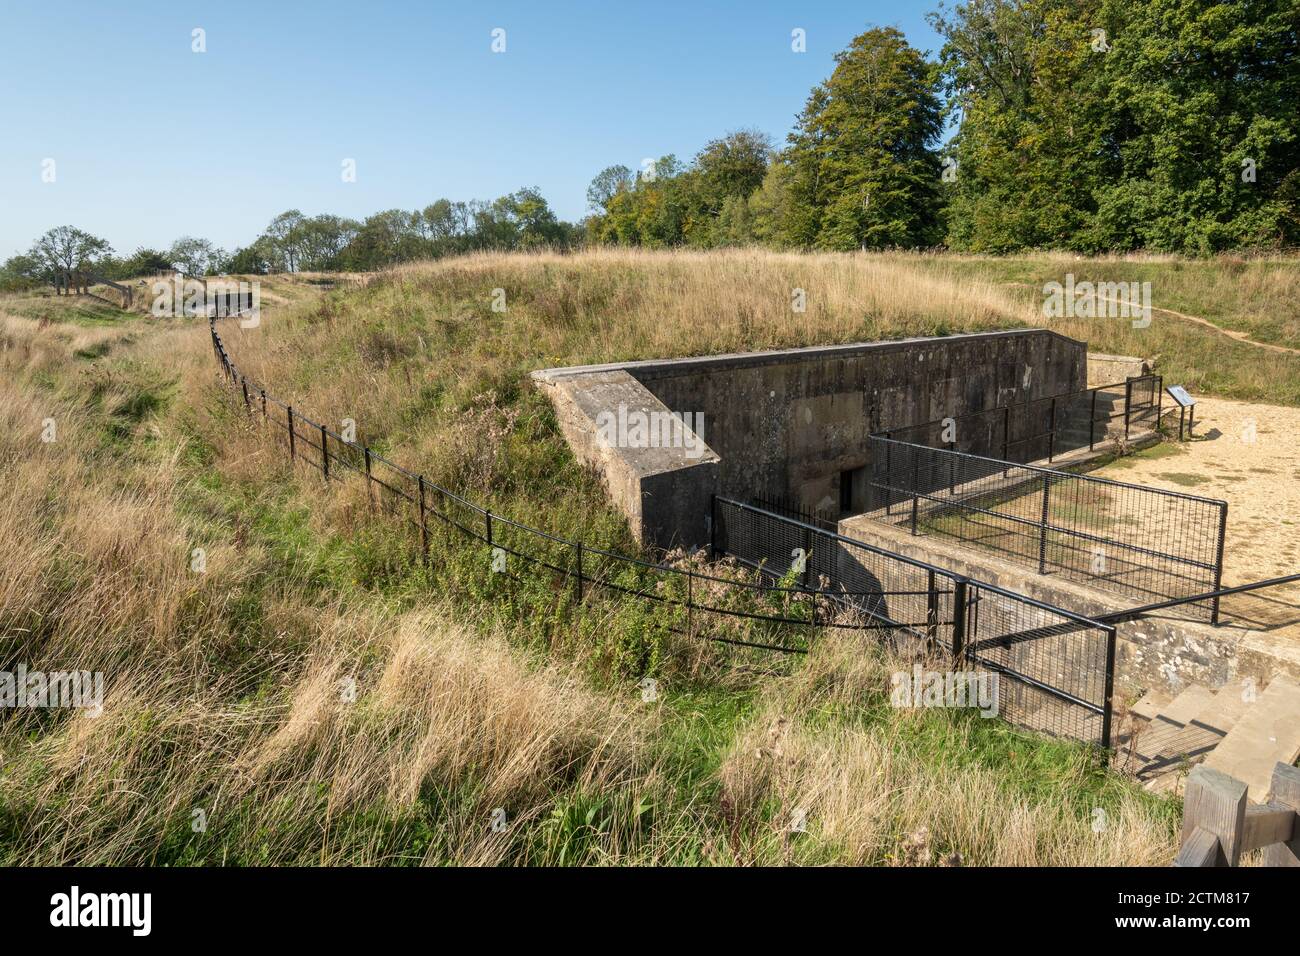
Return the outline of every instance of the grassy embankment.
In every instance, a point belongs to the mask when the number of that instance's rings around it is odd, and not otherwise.
[[[1167,863],[1178,809],[1098,770],[1082,750],[962,713],[901,711],[888,706],[892,662],[872,643],[835,636],[776,676],[735,668],[731,652],[667,636],[665,611],[599,598],[578,609],[553,579],[523,571],[508,585],[490,574],[481,550],[441,537],[428,571],[395,521],[370,517],[355,483],[323,496],[319,476],[287,470],[283,452],[220,393],[203,326],[141,317],[109,328],[6,314],[1,335],[0,527],[3,664],[105,670],[109,689],[104,716],[14,713],[0,727],[0,858],[5,862],[275,863],[478,862],[920,862],[958,856],[963,863]],[[1013,289],[908,259],[754,254],[660,255],[605,253],[571,257],[480,257],[402,268],[363,286],[319,294],[300,283],[274,278],[261,329],[226,332],[230,350],[253,377],[333,426],[352,417],[363,440],[501,513],[594,544],[629,551],[625,528],[558,439],[549,408],[525,383],[528,370],[547,365],[1011,327],[1036,320]],[[808,313],[790,311],[791,288],[808,290]],[[659,699],[643,703],[639,681],[656,678]],[[59,423],[57,442],[39,441],[46,417]],[[492,312],[493,289],[505,289],[507,312]],[[192,571],[193,548],[205,549],[206,571]],[[803,811],[808,832],[791,833],[790,820]],[[495,809],[505,810],[505,831],[492,830]]]

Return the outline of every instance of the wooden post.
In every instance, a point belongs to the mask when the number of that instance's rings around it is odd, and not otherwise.
[[[1246,813],[1247,784],[1202,764],[1193,768],[1186,781],[1184,795],[1184,817],[1182,831],[1182,848],[1175,862],[1176,866],[1210,865],[1217,866],[1236,866],[1239,861]],[[1214,849],[1209,849],[1209,837],[1215,837]],[[1212,859],[1213,863],[1205,864],[1206,859]]]
[[[1278,762],[1274,770],[1269,800],[1271,805],[1287,807],[1294,811],[1292,815],[1293,824],[1291,838],[1283,842],[1272,843],[1265,848],[1263,855],[1263,865],[1281,867],[1300,867],[1300,768]]]

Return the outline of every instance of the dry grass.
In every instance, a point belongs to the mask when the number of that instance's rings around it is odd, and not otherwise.
[[[1117,792],[1102,804],[1087,783],[1092,770],[1082,753],[1045,766],[1022,768],[1047,785],[1033,796],[1009,784],[1007,767],[986,765],[970,757],[982,749],[980,721],[936,721],[930,712],[883,709],[895,670],[910,671],[911,663],[883,655],[876,644],[838,638],[824,643],[797,674],[783,685],[767,688],[757,712],[739,734],[720,772],[726,796],[740,817],[773,803],[782,809],[771,821],[772,837],[788,847],[790,817],[801,812],[808,832],[834,850],[835,861],[863,865],[972,865],[1067,866],[1166,865],[1176,851],[1168,823],[1153,812],[1150,802],[1131,792]],[[874,711],[878,719],[863,722],[850,716]],[[942,661],[926,665],[943,670]]]
[[[203,326],[149,320],[101,330],[6,315],[0,326],[0,667],[105,670],[108,692],[102,717],[25,711],[0,717],[0,847],[10,863],[712,863],[939,862],[957,853],[962,863],[1166,863],[1173,850],[1170,810],[1091,768],[1081,752],[946,715],[891,711],[882,693],[891,664],[873,649],[827,642],[789,679],[733,675],[719,685],[690,683],[707,670],[696,657],[667,672],[662,703],[643,706],[634,683],[592,667],[586,646],[645,624],[611,603],[570,624],[520,596],[474,594],[421,576],[387,526],[369,519],[354,488],[320,506],[320,481],[303,472],[289,482],[282,453],[220,395]],[[1020,322],[1025,312],[991,283],[920,273],[912,262],[754,253],[642,255],[612,252],[576,257],[480,257],[412,267],[322,300],[301,286],[271,299],[260,329],[228,335],[234,357],[281,395],[332,421],[349,416],[401,460],[511,509],[546,507],[547,521],[616,543],[621,533],[596,486],[574,467],[521,377],[541,364],[867,338]],[[809,810],[809,834],[792,837],[784,821],[795,806]],[[790,312],[790,287],[809,289],[808,313]],[[490,312],[491,289],[507,288],[507,315]],[[1107,807],[1110,829],[1093,832],[1093,803]],[[56,419],[59,441],[40,442],[41,421]],[[206,549],[206,572],[191,571],[192,548]],[[505,810],[505,831],[491,828],[496,809]],[[549,653],[534,640],[546,628]]]

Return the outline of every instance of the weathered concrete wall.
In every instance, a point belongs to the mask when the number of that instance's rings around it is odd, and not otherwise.
[[[708,444],[717,462],[673,481],[675,492],[695,501],[702,497],[695,479],[708,481],[711,491],[744,499],[787,499],[813,510],[839,511],[842,474],[868,466],[870,433],[1079,390],[1086,382],[1086,345],[1048,330],[1029,329],[931,338],[543,370],[532,377],[552,395],[587,410],[576,418],[559,406],[566,436],[581,458],[603,468],[611,456],[591,454],[583,434],[599,409],[635,402],[703,416]],[[644,525],[646,515],[632,506],[624,472],[615,466],[609,481],[625,511]],[[608,374],[630,376],[650,394],[638,396],[623,377],[620,391],[609,391]],[[859,472],[851,493],[853,511],[865,507],[866,477]],[[664,529],[673,528],[670,514],[649,523]],[[655,475],[667,473],[667,462],[654,460]],[[690,536],[674,530],[678,540]]]
[[[1138,357],[1113,355],[1101,353],[1089,352],[1087,358],[1087,387],[1091,388],[1125,382],[1129,377],[1140,377],[1151,373],[1151,366],[1146,360]]]
[[[672,412],[625,370],[615,370],[579,375],[534,375],[534,380],[547,393],[555,409],[559,426],[579,461],[600,473],[613,502],[625,515],[636,538],[667,548],[679,546],[696,549],[709,541],[708,516],[712,496],[717,492],[718,458],[698,434],[684,425],[654,436],[654,443],[607,441],[608,415],[625,420],[639,413],[662,423]]]
[[[1231,626],[1216,627],[1170,615],[1117,624],[1116,676],[1128,692],[1155,687],[1176,691],[1191,681],[1213,687],[1253,677],[1262,686],[1278,674],[1300,679],[1300,644],[1273,634]],[[890,527],[863,515],[841,521],[839,533],[914,559],[923,561],[1086,616],[1116,613],[1134,605],[1122,597],[1026,569],[931,536],[911,536],[906,529]]]
[[[719,482],[723,493],[742,498],[789,498],[811,509],[839,508],[840,474],[868,465],[868,436],[873,432],[1081,389],[1086,379],[1086,345],[1040,329],[724,356],[659,363],[636,363],[626,368],[670,407],[704,412],[711,446],[721,458]]]

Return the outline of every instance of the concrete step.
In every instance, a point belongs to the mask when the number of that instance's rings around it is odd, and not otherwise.
[[[1214,702],[1214,692],[1203,685],[1191,684],[1182,690],[1171,703],[1161,709],[1160,714],[1170,720],[1183,725],[1196,718],[1199,713]]]
[[[1300,756],[1300,686],[1284,678],[1273,678],[1268,687],[1246,711],[1222,742],[1206,760],[1206,765],[1245,782],[1248,787],[1248,798],[1255,803],[1266,802],[1271,784],[1272,772],[1276,763],[1294,764]]]
[[[1143,696],[1130,707],[1129,712],[1147,721],[1154,719],[1158,713],[1172,702],[1174,696],[1162,688],[1151,688]]]
[[[1195,758],[1202,757],[1226,737],[1224,733],[1194,720],[1184,725],[1159,714],[1151,723],[1137,731],[1134,750],[1135,756],[1148,765],[1147,770],[1159,769],[1149,764],[1171,765]]]
[[[1229,684],[1214,693],[1212,701],[1208,704],[1196,715],[1195,720],[1199,723],[1216,728],[1226,734],[1230,731],[1247,711],[1253,706],[1255,694],[1247,695],[1245,686],[1238,684]]]

